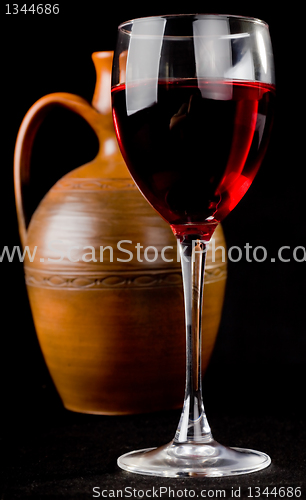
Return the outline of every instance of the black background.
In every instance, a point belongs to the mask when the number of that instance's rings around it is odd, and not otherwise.
[[[241,261],[229,264],[227,289],[221,326],[216,346],[205,381],[208,405],[212,414],[232,412],[257,415],[262,419],[266,416],[284,414],[301,418],[305,380],[305,323],[306,287],[305,262],[294,262],[292,252],[296,246],[306,246],[305,213],[304,108],[302,62],[304,55],[303,25],[298,16],[287,15],[279,4],[276,9],[261,2],[212,2],[190,1],[185,4],[167,2],[98,2],[88,0],[84,2],[61,1],[59,15],[6,14],[5,2],[1,2],[1,16],[4,29],[4,41],[2,45],[2,123],[1,216],[1,247],[20,245],[15,208],[13,181],[13,157],[15,140],[23,117],[32,104],[45,94],[59,91],[75,93],[91,101],[95,84],[95,73],[91,57],[93,51],[114,50],[117,25],[124,20],[149,15],[184,12],[213,12],[238,14],[261,18],[269,23],[276,65],[277,107],[274,128],[269,149],[260,171],[247,194],[223,224],[228,246],[261,245],[267,249],[269,260],[261,263]],[[12,263],[1,262],[1,351],[3,375],[2,414],[5,420],[5,435],[10,443],[14,436],[20,436],[52,415],[56,418],[64,412],[46,368],[37,342],[25,289],[22,264],[15,259]],[[34,208],[44,194],[61,175],[93,158],[97,148],[96,139],[82,120],[66,111],[52,112],[40,131],[33,151],[32,178]],[[291,246],[283,254],[290,262],[278,262],[277,251],[283,245]]]

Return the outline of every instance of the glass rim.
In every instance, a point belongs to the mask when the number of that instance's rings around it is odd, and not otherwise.
[[[167,19],[183,17],[197,17],[197,16],[205,18],[220,18],[235,19],[248,22],[255,24],[259,24],[269,29],[268,23],[258,18],[247,16],[228,14],[201,13],[193,13],[191,14],[169,14],[154,16],[146,16],[128,20],[123,22],[118,26],[118,30],[128,35],[132,34],[132,30],[123,29],[128,25],[132,25],[135,23],[149,20],[160,19]],[[163,36],[167,39],[167,34]]]

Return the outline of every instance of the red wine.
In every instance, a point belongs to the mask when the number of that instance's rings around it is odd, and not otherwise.
[[[209,81],[202,79],[182,79],[139,82],[127,85],[123,84],[112,89],[113,117],[120,148],[131,174],[139,188],[149,202],[171,226],[175,233],[190,232],[210,236],[217,224],[236,206],[251,184],[263,158],[270,134],[274,103],[274,86],[264,83],[244,81]]]

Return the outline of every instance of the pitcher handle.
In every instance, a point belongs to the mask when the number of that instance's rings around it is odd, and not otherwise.
[[[101,115],[84,99],[76,95],[68,93],[51,93],[41,98],[33,104],[26,114],[23,120],[18,133],[15,147],[14,160],[14,175],[15,195],[18,223],[21,242],[23,248],[26,243],[27,225],[27,216],[24,209],[24,205],[23,194],[25,187],[29,185],[30,179],[30,165],[32,148],[36,133],[43,120],[50,110],[57,106],[63,107],[71,110],[83,117],[92,128],[98,137],[101,126]]]

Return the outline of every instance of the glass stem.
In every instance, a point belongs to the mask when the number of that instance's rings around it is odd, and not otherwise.
[[[201,323],[204,281],[204,273],[206,253],[206,244],[196,235],[188,235],[178,238],[183,278],[185,310],[186,336],[186,376],[185,395],[183,408],[179,424],[174,439],[174,443],[192,442],[197,443],[207,443],[213,439],[211,432],[205,413],[202,395],[201,350]]]

